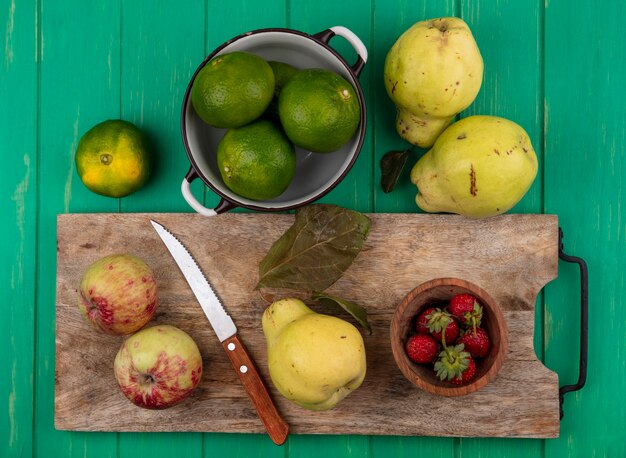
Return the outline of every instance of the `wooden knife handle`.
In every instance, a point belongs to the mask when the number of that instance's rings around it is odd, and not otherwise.
[[[282,445],[287,438],[289,427],[285,420],[281,417],[272,400],[267,389],[246,349],[235,334],[231,337],[223,341],[222,345],[254,406],[272,441],[278,445]]]

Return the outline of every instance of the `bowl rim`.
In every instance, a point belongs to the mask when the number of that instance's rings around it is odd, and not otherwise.
[[[499,305],[488,292],[474,283],[454,277],[443,277],[431,279],[422,283],[409,292],[397,306],[393,315],[390,326],[390,343],[396,364],[406,378],[416,386],[432,394],[450,397],[466,395],[478,391],[496,378],[503,364],[507,354],[509,342],[508,333],[508,326]],[[478,296],[479,300],[488,307],[500,329],[500,344],[497,350],[497,354],[491,366],[481,377],[476,379],[470,384],[458,386],[436,386],[423,379],[414,371],[410,369],[413,364],[405,353],[403,344],[398,345],[405,337],[400,335],[400,311],[403,310],[421,294],[439,286],[456,286],[467,290]]]
[[[357,75],[354,70],[339,53],[326,43],[320,40],[314,36],[298,30],[287,28],[262,28],[242,33],[226,41],[213,50],[198,66],[190,79],[184,94],[181,115],[180,125],[183,142],[187,156],[190,162],[190,168],[186,175],[188,181],[198,176],[203,183],[223,200],[218,206],[227,208],[240,207],[255,211],[270,212],[292,210],[309,204],[316,201],[326,195],[340,183],[351,170],[359,155],[364,142],[367,121],[366,114],[365,98]],[[277,32],[294,34],[308,39],[329,51],[345,68],[351,77],[353,86],[358,96],[360,107],[361,120],[359,125],[357,142],[351,154],[350,160],[342,173],[331,183],[323,189],[307,199],[300,202],[287,205],[274,204],[269,201],[261,201],[257,204],[244,203],[239,200],[225,194],[216,187],[200,170],[191,150],[187,137],[187,123],[186,114],[190,99],[191,90],[196,77],[205,65],[223,49],[235,42],[245,37],[268,32]]]

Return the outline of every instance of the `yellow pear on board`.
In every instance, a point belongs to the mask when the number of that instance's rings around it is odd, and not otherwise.
[[[262,320],[262,328],[267,341],[268,361],[270,376],[275,386],[284,397],[304,408],[318,411],[330,409],[362,384],[366,371],[366,358],[363,340],[359,331],[351,324],[337,317],[317,313],[309,308],[299,299],[288,298],[274,302],[264,313]]]

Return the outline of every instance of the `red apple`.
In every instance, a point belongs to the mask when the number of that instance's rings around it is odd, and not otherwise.
[[[170,325],[160,325],[141,330],[126,340],[117,353],[114,363],[115,376],[122,393],[132,402],[138,406],[151,409],[162,409],[172,406],[187,397],[199,383],[202,373],[202,359],[198,347],[192,338],[182,330]]]
[[[79,307],[84,316],[97,328],[108,334],[117,335],[125,335],[133,333],[143,327],[152,317],[156,309],[158,293],[154,275],[150,267],[137,257],[126,254],[119,254],[105,257],[90,265],[81,279],[79,291]]]

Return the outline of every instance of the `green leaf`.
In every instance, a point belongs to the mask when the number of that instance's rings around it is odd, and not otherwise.
[[[272,288],[282,288],[303,291],[323,291],[337,281],[349,267],[361,249],[370,230],[371,222],[369,218],[361,213],[333,205],[319,204],[307,206],[296,211],[294,224],[275,242],[259,265],[259,283],[255,286],[257,290],[263,287]]]
[[[362,306],[354,302],[350,301],[334,296],[318,292],[315,292],[311,297],[311,299],[328,306],[339,306],[353,317],[364,329],[368,331],[371,336],[372,330],[367,320],[367,312]]]
[[[385,154],[380,161],[381,173],[381,185],[384,192],[387,193],[391,192],[395,187],[405,165],[409,156],[410,149],[402,151],[390,151]]]

